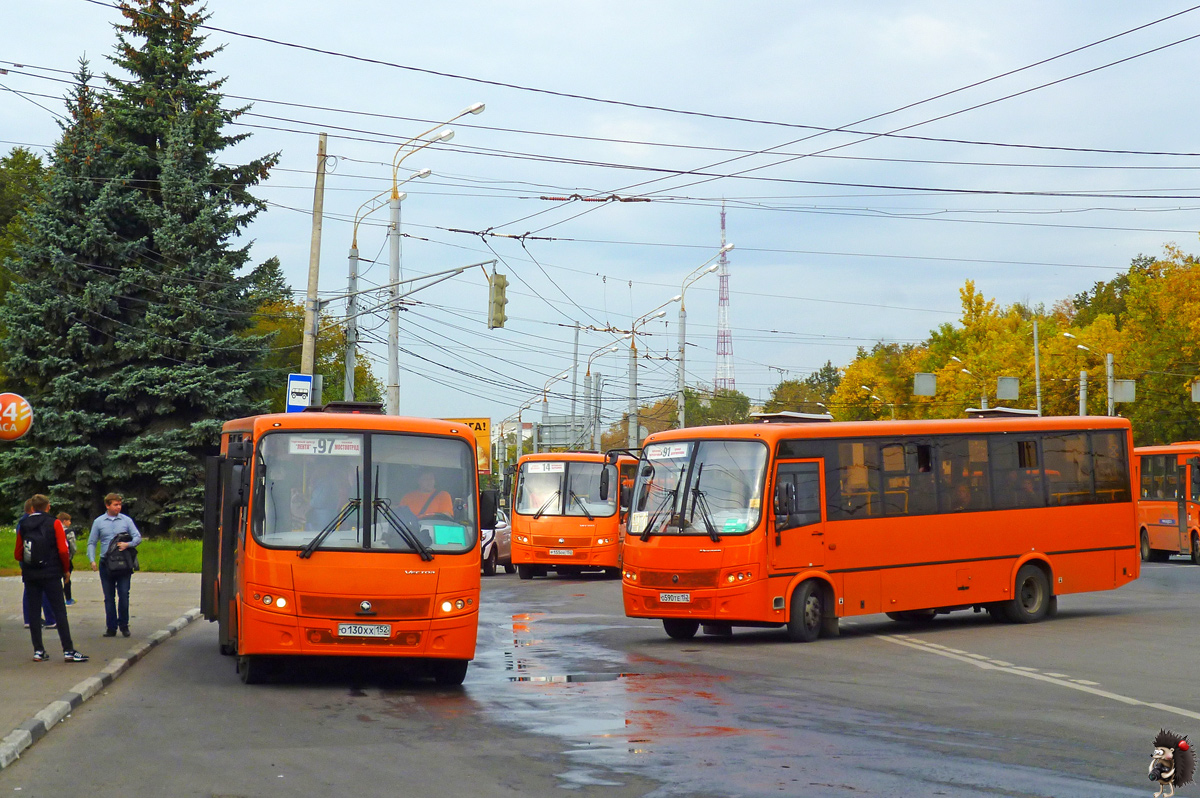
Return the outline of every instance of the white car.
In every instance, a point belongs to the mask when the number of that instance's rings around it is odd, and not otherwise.
[[[503,565],[505,572],[509,574],[514,573],[516,569],[511,560],[511,530],[506,516],[502,510],[496,509],[496,527],[491,529],[485,528],[481,530],[481,550],[482,574],[489,576],[494,575],[497,571],[497,565]]]

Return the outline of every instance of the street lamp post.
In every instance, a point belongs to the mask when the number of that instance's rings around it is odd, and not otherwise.
[[[592,402],[593,390],[591,366],[594,359],[605,354],[613,353],[619,350],[618,345],[607,345],[596,350],[588,356],[584,380],[584,413],[587,419],[580,436],[577,440],[581,443],[586,441],[589,445],[595,438],[593,427],[598,413],[594,412]],[[599,395],[597,386],[596,397],[598,401]],[[622,339],[629,337],[627,333]]]
[[[549,426],[548,393],[549,387],[551,383],[561,380],[566,379],[570,372],[568,369],[550,378],[544,385],[542,395],[542,427],[545,428]],[[537,450],[537,446],[535,444],[535,454]]]
[[[425,136],[468,114],[480,114],[485,108],[484,103],[475,103],[450,119],[435,126],[400,145],[392,157],[393,184],[391,198],[389,202],[390,217],[389,240],[389,260],[390,306],[388,332],[389,339],[388,356],[387,414],[399,415],[399,340],[400,226],[400,204],[398,174],[399,166],[407,157],[435,143],[444,143],[453,138],[454,131],[450,129],[441,130],[432,138],[425,141]],[[418,141],[422,143],[418,146],[412,146]],[[402,155],[405,148],[411,148]]]
[[[663,304],[634,320],[630,330],[629,367],[629,400],[627,446],[631,448],[637,448],[640,444],[640,432],[638,420],[637,379],[637,359],[636,334],[638,326],[654,319],[662,318],[666,315],[666,311],[660,309],[673,302],[680,301],[683,297],[676,295]]]
[[[681,429],[685,427],[685,367],[686,323],[685,294],[688,287],[707,274],[715,272],[719,269],[718,265],[712,262],[735,247],[732,243],[728,243],[721,247],[718,253],[687,276],[682,283],[680,296],[679,319],[678,371],[677,384],[678,426]]]

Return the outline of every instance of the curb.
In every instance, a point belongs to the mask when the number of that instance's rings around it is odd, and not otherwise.
[[[0,740],[0,771],[19,759],[20,754],[43,737],[72,711],[106,687],[154,648],[186,627],[202,615],[198,608],[189,611],[162,630],[156,632],[126,652],[125,656],[112,660],[96,675],[83,680]]]

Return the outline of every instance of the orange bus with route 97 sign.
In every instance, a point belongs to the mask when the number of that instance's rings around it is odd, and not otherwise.
[[[237,657],[237,670],[245,683],[263,682],[283,659],[316,656],[392,657],[423,661],[438,684],[460,685],[474,655],[477,635],[480,571],[476,442],[472,430],[459,422],[385,416],[376,404],[335,403],[301,412],[255,416],[225,423],[221,433],[221,455],[209,459],[206,489],[201,609],[207,620],[218,622],[220,651]]]
[[[643,447],[624,546],[623,601],[628,617],[661,619],[668,636],[684,640],[698,633],[729,634],[734,627],[785,627],[788,638],[805,642],[837,634],[839,617],[884,613],[898,621],[924,622],[941,613],[971,608],[1014,622],[1032,622],[1056,614],[1058,596],[1121,587],[1140,575],[1130,422],[1105,416],[1043,418],[756,424],[674,430],[649,435]]]

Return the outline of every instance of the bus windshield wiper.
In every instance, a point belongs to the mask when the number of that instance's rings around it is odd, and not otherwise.
[[[311,541],[298,551],[298,557],[307,559],[311,557],[313,553],[330,534],[353,513],[359,510],[361,503],[360,499],[349,499],[335,517]]]
[[[538,520],[545,512],[553,500],[559,496],[560,491],[556,489],[551,495],[535,513],[533,517]]]
[[[576,503],[583,511],[589,521],[594,521],[594,518],[587,508],[586,505],[579,496],[572,489],[569,492],[570,499]]]
[[[704,465],[701,464],[696,477],[695,483],[692,488],[692,496],[693,518],[697,509],[699,509],[706,531],[712,541],[719,542],[721,538],[715,527],[705,493],[700,490],[700,483]]]
[[[412,529],[399,518],[391,507],[389,501],[378,497],[373,504],[374,509],[388,521],[394,529],[409,546],[417,552],[423,561],[430,561],[434,558],[431,549],[422,542]]]

